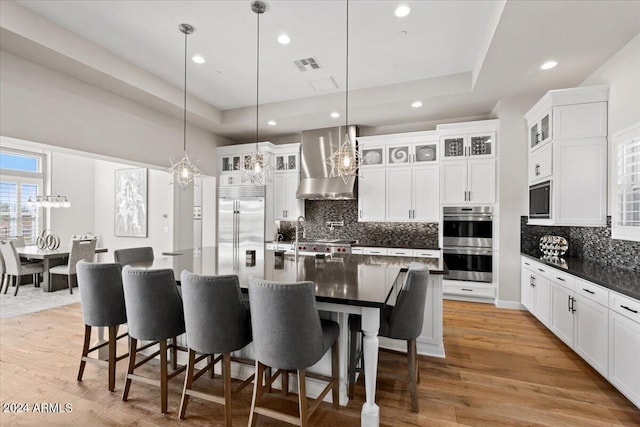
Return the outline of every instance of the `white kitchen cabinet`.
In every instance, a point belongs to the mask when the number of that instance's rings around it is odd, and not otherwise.
[[[442,158],[440,184],[441,204],[495,204],[496,169],[497,137],[498,120],[492,120],[472,122],[438,125],[437,130],[440,136]]]
[[[406,221],[437,222],[439,218],[439,170],[437,166],[428,166],[397,168],[387,168],[386,183],[386,221]]]
[[[562,285],[554,281],[551,281],[551,314],[549,328],[563,341],[569,346],[573,348],[574,344],[574,317],[573,290]]]
[[[441,166],[441,189],[442,193],[441,202],[444,204],[476,204],[483,203],[488,204],[495,203],[495,159],[479,159],[477,160],[463,160],[443,162]]]
[[[286,173],[275,173],[273,179],[274,193],[273,210],[274,220],[295,221],[299,216],[304,214],[303,207],[303,201],[296,198],[296,193],[299,183],[299,176],[297,172],[290,172]]]
[[[296,198],[296,194],[299,183],[299,156],[300,144],[294,143],[275,146],[273,149],[273,158],[275,159],[273,179],[273,220],[295,221],[300,215],[304,215],[304,201]]]
[[[606,377],[608,372],[608,322],[609,310],[607,305],[602,305],[595,301],[581,294],[576,292],[574,301],[575,317],[574,350],[595,369],[602,375]]]
[[[555,170],[552,191],[553,196],[552,209],[552,217],[555,225],[606,225],[607,204],[606,206],[607,192],[606,172],[607,168],[607,147],[606,138],[583,138],[557,141],[553,141],[554,156],[557,160],[558,166]]]
[[[638,407],[640,407],[640,370],[638,365],[638,361],[640,353],[640,323],[637,322],[615,310],[615,306],[610,306],[609,317],[609,365],[608,380]]]
[[[462,158],[472,158],[495,157],[495,151],[496,135],[494,131],[457,135],[445,135],[441,137],[441,148],[443,155],[443,160],[456,160]]]
[[[438,137],[434,131],[362,137],[358,138],[361,161],[361,177],[358,181],[358,221],[414,222],[438,222],[440,217],[439,198]]]
[[[553,171],[552,154],[552,144],[548,144],[529,154],[529,183],[532,184],[547,180],[551,176]]]
[[[550,203],[551,207],[550,218],[530,218],[529,223],[535,225],[559,225],[606,226],[607,195],[607,110],[608,86],[593,86],[549,91],[525,116],[529,130],[529,186],[544,181],[551,181]]]
[[[548,327],[550,323],[551,313],[551,296],[550,281],[548,278],[550,268],[528,259],[523,258],[522,262],[521,285],[521,290],[522,304],[542,323]]]
[[[385,221],[386,195],[386,170],[384,167],[368,168],[358,180],[358,222],[373,221]]]
[[[531,149],[542,145],[550,141],[552,134],[551,117],[552,117],[550,109],[547,109],[537,117],[528,121],[528,130],[529,146]]]

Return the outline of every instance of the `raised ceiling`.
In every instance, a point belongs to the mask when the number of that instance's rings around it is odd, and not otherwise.
[[[397,18],[393,12],[399,1],[351,1],[349,5],[349,123],[378,126],[461,117],[487,115],[500,98],[576,85],[640,31],[640,2],[590,1],[406,1],[412,11],[406,18]],[[189,39],[189,56],[200,54],[207,60],[202,66],[189,61],[188,81],[190,121],[234,140],[247,140],[255,133],[256,73],[256,15],[250,10],[250,1],[21,1],[11,5],[1,2],[1,48],[176,116],[182,102],[184,38],[177,28],[182,21],[196,26],[196,31]],[[260,98],[261,136],[276,135],[343,123],[345,106],[346,1],[267,1],[268,10],[260,19]],[[295,60],[314,56],[322,68],[301,73],[294,64]],[[550,57],[561,62],[557,69],[541,72],[537,66]],[[289,45],[280,45],[275,38],[284,31],[293,39]],[[409,106],[415,99],[422,99],[424,107],[415,110]],[[328,113],[339,110],[343,117],[333,120]],[[266,126],[266,120],[276,120],[277,126]],[[328,89],[318,90],[313,87],[330,84]]]

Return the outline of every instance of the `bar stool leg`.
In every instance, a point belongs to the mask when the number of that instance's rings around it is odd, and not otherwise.
[[[189,349],[188,359],[187,370],[185,377],[185,381],[183,390],[181,403],[178,416],[180,420],[184,419],[189,399],[189,395],[187,393],[188,390],[191,390],[193,382],[194,371],[195,361],[195,350]]]
[[[160,366],[160,378],[161,400],[161,412],[166,414],[168,405],[168,380],[167,341],[168,340],[164,339],[159,341],[160,349],[160,357],[161,361]]]
[[[109,326],[109,340],[108,349],[109,353],[108,358],[108,384],[110,392],[114,391],[115,387],[116,365],[116,348],[117,326]]]
[[[223,368],[224,388],[225,410],[225,423],[227,427],[232,427],[232,416],[231,383],[231,362],[230,353],[223,353]]]
[[[306,374],[304,369],[298,369],[298,394],[299,404],[300,426],[305,427],[308,421],[308,409],[306,393]]]
[[[137,339],[133,338],[129,335],[129,344],[130,342],[129,351],[129,364],[123,392],[122,400],[127,402],[130,387],[132,379],[128,376],[133,373],[135,365],[137,349]]]
[[[90,346],[91,326],[85,325],[84,339],[84,343],[82,353],[80,365],[77,378],[77,381],[82,381],[83,373],[87,362],[83,359],[88,356],[88,351]]]
[[[412,412],[418,413],[418,405],[416,391],[416,369],[417,365],[416,358],[416,340],[408,340],[407,345],[409,380],[410,392],[411,396]]]
[[[250,412],[249,425],[250,427],[254,427],[256,424],[258,415],[255,411],[255,407],[259,402],[262,396],[263,392],[263,384],[264,378],[265,366],[256,359],[256,366],[254,384],[254,388],[251,408]]]
[[[331,360],[332,366],[332,375],[334,383],[332,389],[332,397],[333,405],[334,409],[339,410],[339,387],[340,383],[339,378],[339,354],[338,339],[336,339],[332,346]]]

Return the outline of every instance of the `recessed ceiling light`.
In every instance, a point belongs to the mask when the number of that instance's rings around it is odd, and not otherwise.
[[[540,69],[545,70],[551,69],[557,66],[558,64],[558,62],[553,60],[549,60],[541,65],[540,68]]]
[[[276,121],[272,120],[268,121],[267,124],[271,126],[275,126],[277,123]]]
[[[410,12],[410,10],[409,6],[403,4],[403,5],[398,6],[395,10],[395,15],[398,17],[403,17],[407,16]]]
[[[200,55],[196,55],[192,57],[193,62],[200,64],[201,64],[205,63],[205,59],[201,56]]]
[[[277,39],[280,44],[286,45],[290,43],[291,42],[291,38],[286,34],[282,33]]]
[[[330,116],[330,117],[335,118],[339,118],[340,116],[341,115],[337,112],[335,111],[331,113]]]
[[[416,101],[415,101],[410,105],[414,108],[418,108],[423,106],[423,105],[422,101],[418,100]]]

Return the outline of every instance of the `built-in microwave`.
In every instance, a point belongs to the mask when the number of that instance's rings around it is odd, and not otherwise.
[[[547,181],[529,187],[529,218],[549,219],[551,216],[551,198],[552,190],[551,181]]]

